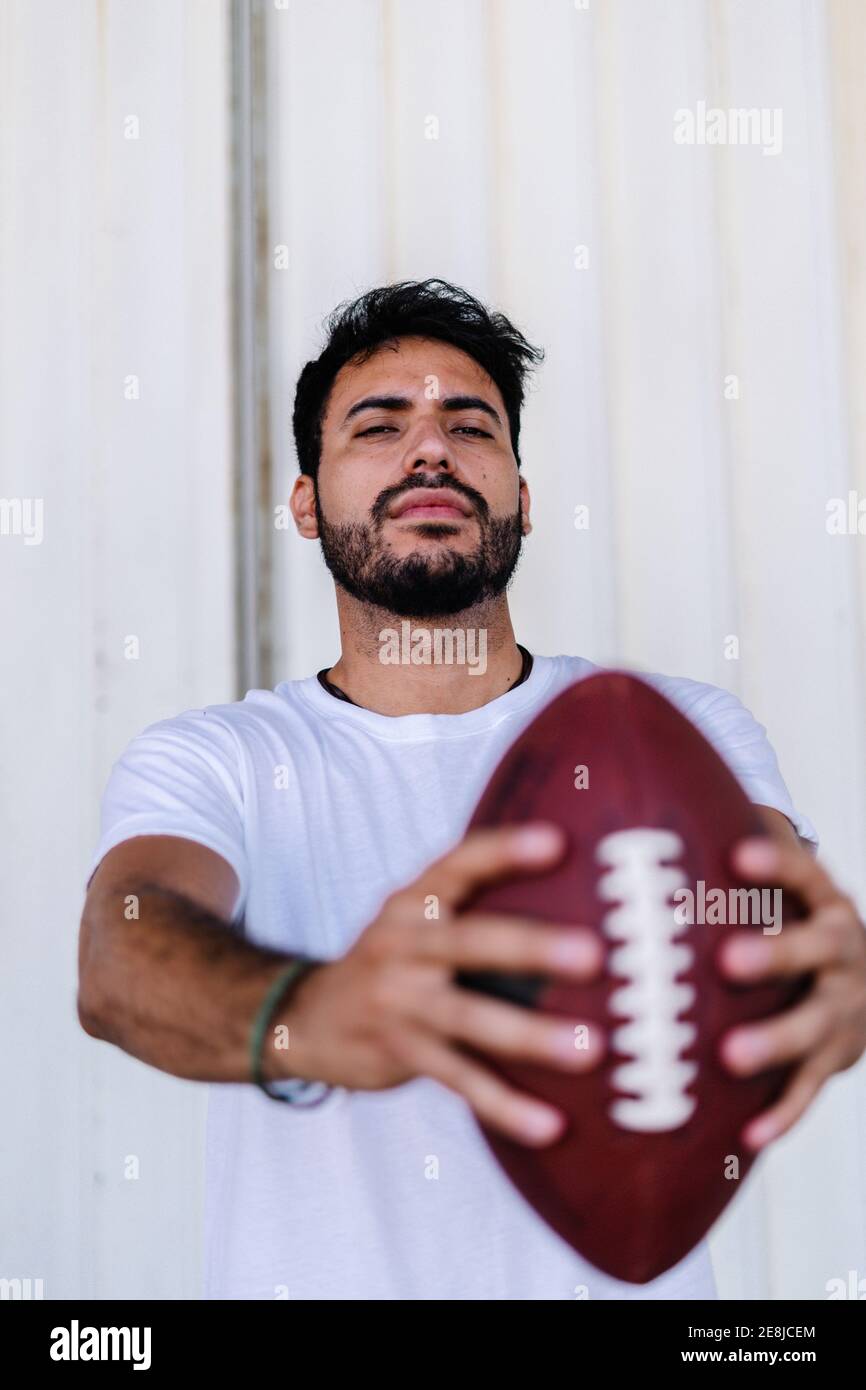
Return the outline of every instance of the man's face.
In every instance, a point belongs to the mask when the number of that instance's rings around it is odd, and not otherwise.
[[[528,531],[528,491],[517,470],[504,403],[499,390],[473,358],[446,343],[409,336],[380,349],[362,365],[347,364],[336,377],[323,421],[321,462],[314,496],[310,479],[304,517],[303,478],[296,484],[295,514],[304,535],[318,535],[329,570],[336,581],[357,598],[404,617],[426,618],[454,614],[503,593],[518,561],[523,537]]]

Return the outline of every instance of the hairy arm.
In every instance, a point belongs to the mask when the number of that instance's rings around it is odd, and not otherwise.
[[[249,1043],[253,1020],[271,984],[291,957],[252,945],[234,933],[229,922],[239,886],[233,869],[218,854],[194,842],[173,836],[140,836],[124,842],[105,855],[88,888],[80,929],[78,1013],[82,1025],[89,1035],[115,1044],[135,1057],[171,1074],[195,1080],[242,1082],[250,1077]],[[280,1053],[264,1048],[264,1074],[275,1077]]]
[[[409,884],[389,895],[345,955],[307,974],[273,1012],[271,1044],[263,1047],[263,1073],[268,1080],[290,1076],[354,1090],[386,1090],[421,1076],[431,1077],[463,1097],[484,1121],[528,1145],[546,1144],[562,1132],[563,1116],[547,1103],[513,1088],[479,1059],[483,1054],[517,1056],[574,1073],[594,1067],[603,1055],[602,1041],[590,1032],[586,1048],[575,1048],[575,1027],[584,1021],[537,1016],[515,1004],[484,998],[459,986],[457,973],[497,970],[554,975],[566,979],[593,979],[602,965],[599,944],[586,929],[542,924],[515,916],[462,911],[481,886],[517,874],[531,874],[561,858],[564,840],[554,826],[474,830]],[[240,940],[229,924],[239,884],[228,863],[209,850],[174,836],[140,836],[107,853],[89,887],[81,928],[79,1014],[86,1031],[165,1071],[191,1079],[240,1083],[250,1078],[248,1049],[253,1022],[269,989],[290,958]],[[431,891],[440,900],[440,917],[431,923],[424,913]]]

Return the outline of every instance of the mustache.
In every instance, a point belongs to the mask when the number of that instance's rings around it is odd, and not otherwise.
[[[481,521],[487,520],[489,515],[489,507],[482,495],[473,489],[452,479],[445,478],[440,481],[423,483],[414,479],[408,479],[403,483],[382,492],[376,500],[371,510],[372,520],[379,525],[384,519],[388,510],[396,499],[408,492],[422,490],[436,491],[446,489],[462,496],[471,503]]]

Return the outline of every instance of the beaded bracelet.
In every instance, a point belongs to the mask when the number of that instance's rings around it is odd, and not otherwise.
[[[262,1064],[263,1044],[269,1021],[278,1003],[285,1002],[287,995],[308,973],[323,962],[297,955],[272,983],[255,1017],[250,1039],[251,1079],[271,1099],[305,1107],[320,1104],[333,1089],[325,1083],[287,1077],[285,1081],[270,1083],[263,1077]],[[318,1092],[313,1098],[309,1099],[309,1092]],[[272,1090],[272,1086],[280,1087],[280,1091]]]

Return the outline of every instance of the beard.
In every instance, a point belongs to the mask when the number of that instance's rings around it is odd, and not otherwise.
[[[434,554],[419,553],[398,558],[385,547],[381,533],[388,509],[399,494],[426,486],[410,479],[405,484],[382,493],[371,510],[372,521],[332,524],[324,516],[316,492],[315,505],[323,557],[335,582],[357,599],[400,617],[420,619],[453,616],[499,596],[505,591],[517,568],[523,541],[521,511],[506,517],[492,517],[485,499],[474,490],[446,479],[440,486],[465,496],[473,505],[481,536],[476,550],[468,555],[444,545]],[[446,537],[455,530],[448,522],[426,521],[417,524],[421,535]]]

